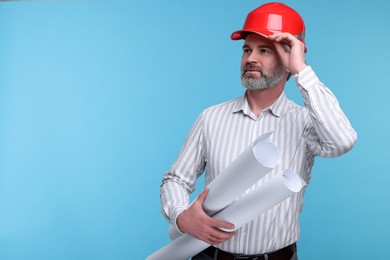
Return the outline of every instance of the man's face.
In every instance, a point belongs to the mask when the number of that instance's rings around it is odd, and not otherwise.
[[[287,73],[279,58],[276,50],[272,42],[264,37],[256,34],[249,34],[245,39],[241,64],[241,79],[242,85],[248,89],[254,90],[270,88],[274,86],[283,79],[286,79]]]

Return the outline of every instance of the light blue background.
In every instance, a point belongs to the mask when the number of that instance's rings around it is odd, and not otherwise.
[[[92,1],[0,2],[0,260],[49,259],[143,259],[168,242],[167,224],[160,213],[159,187],[162,176],[174,161],[188,131],[198,114],[206,107],[241,95],[244,91],[239,82],[239,67],[242,43],[229,40],[230,33],[241,28],[247,13],[264,2],[251,0],[238,1],[133,1],[108,0]],[[301,13],[307,25],[307,60],[325,84],[335,93],[359,136],[355,149],[338,159],[318,159],[313,170],[312,181],[308,188],[301,220],[302,234],[298,246],[301,259],[389,259],[388,247],[390,239],[389,160],[389,80],[390,58],[389,45],[390,3],[382,1],[285,1]],[[287,95],[301,104],[300,93],[291,80],[286,89]]]

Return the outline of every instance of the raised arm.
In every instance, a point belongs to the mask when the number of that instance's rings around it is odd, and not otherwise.
[[[303,98],[305,108],[308,113],[308,121],[305,135],[307,144],[313,154],[324,157],[336,157],[350,150],[356,142],[357,136],[348,119],[342,110],[337,99],[329,89],[322,84],[310,66],[305,63],[305,47],[303,43],[290,34],[285,33],[271,35],[269,39],[273,40],[279,55],[287,71],[293,74]]]

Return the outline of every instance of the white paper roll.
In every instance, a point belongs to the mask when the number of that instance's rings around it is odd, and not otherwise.
[[[279,163],[279,150],[274,144],[264,141],[264,136],[262,135],[248,148],[242,153],[210,183],[207,187],[209,190],[208,196],[204,202],[203,206],[206,213],[211,216],[215,214],[230,204],[250,187],[262,178],[274,168]]]
[[[170,225],[168,230],[168,234],[171,240],[175,240],[176,239],[182,235],[182,233],[177,229],[176,228],[174,225]]]
[[[179,237],[154,253],[146,258],[146,260],[185,260],[190,258],[210,246],[210,245],[187,234],[184,234]]]
[[[285,170],[284,172],[273,177],[262,185],[242,198],[236,201],[229,206],[218,213],[214,217],[221,220],[227,221],[234,224],[236,229],[241,227],[250,221],[289,197],[295,193],[300,191],[306,184],[297,174],[289,170]],[[146,258],[148,260],[164,260],[168,259],[173,260],[185,260],[197,254],[209,246],[208,244],[193,237],[187,234],[182,235],[167,245]]]
[[[237,229],[241,227],[263,213],[291,196],[295,193],[300,191],[306,184],[296,173],[290,170],[284,170],[284,172],[273,177],[267,182],[245,196],[220,212],[216,214],[213,218],[228,222],[233,223]],[[225,230],[229,232],[233,230]]]
[[[203,207],[206,213],[210,216],[214,215],[230,204],[256,182],[262,178],[277,165],[280,159],[280,154],[278,148],[273,144],[265,140],[274,132],[268,132],[257,137],[255,141],[245,150],[208,185],[209,192],[207,197],[204,202]],[[171,239],[173,240],[182,235],[173,225],[171,225],[168,232]]]

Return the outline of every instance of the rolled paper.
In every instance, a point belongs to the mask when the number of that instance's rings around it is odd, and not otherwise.
[[[206,213],[211,216],[215,214],[233,202],[238,197],[244,193],[249,187],[253,185],[273,169],[279,163],[279,150],[274,144],[264,141],[264,136],[262,135],[248,148],[243,152],[210,183],[207,187],[209,191],[208,195],[203,204],[203,207]],[[268,137],[270,134],[264,134]]]
[[[263,213],[301,190],[306,184],[304,180],[292,170],[286,169],[282,173],[275,176],[268,181],[245,196],[241,199],[236,201],[222,211],[216,214],[213,218],[235,224],[235,230],[244,225]],[[224,230],[229,232],[234,230]]]
[[[182,234],[183,233],[179,232],[179,230],[174,227],[176,226],[170,225],[168,230],[168,234],[171,240],[173,240],[181,236]]]
[[[262,178],[275,167],[276,167],[280,159],[280,154],[278,148],[273,144],[265,140],[273,133],[269,132],[258,136],[255,141],[235,159],[211,182],[207,186],[209,193],[203,204],[203,207],[206,213],[210,216],[214,215],[230,204],[250,187]],[[173,225],[171,225],[168,232],[171,239],[173,240],[182,235]]]
[[[186,233],[182,235],[176,239],[146,258],[146,260],[184,260],[188,259],[193,256],[202,251],[206,248],[210,246],[210,245],[203,241],[197,239]]]
[[[215,215],[214,218],[232,223],[235,225],[235,229],[238,229],[255,218],[301,190],[306,184],[296,173],[290,170],[286,170],[281,174],[279,174],[271,178],[263,184],[248,194],[233,203]],[[183,260],[188,259],[200,252],[210,245],[187,234],[184,234],[179,237],[146,258],[148,260],[163,260],[167,259],[174,260]]]

